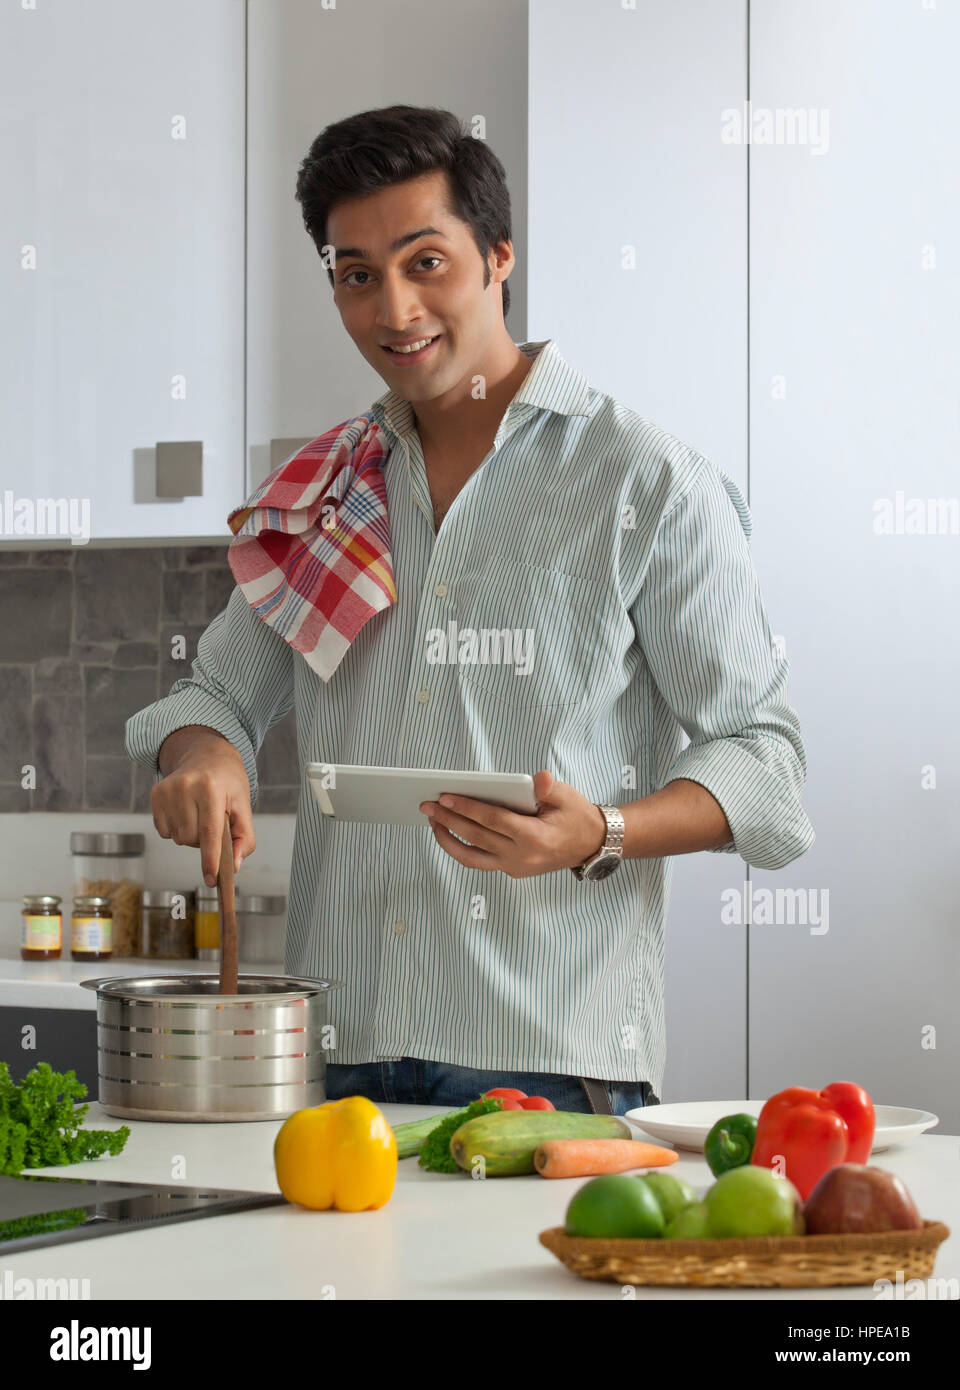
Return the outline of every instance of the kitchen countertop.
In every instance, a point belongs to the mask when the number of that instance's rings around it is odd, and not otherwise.
[[[10,948],[0,949],[0,1007],[32,1005],[38,1007],[96,1011],[97,997],[95,991],[76,988],[80,981],[104,977],[125,977],[158,974],[216,974],[219,969],[218,961],[190,959],[179,960],[118,957],[103,961],[73,962],[68,950],[57,961],[23,961],[17,947],[15,951]],[[240,961],[240,974],[284,974],[282,962],[253,964]]]
[[[549,1181],[533,1176],[475,1181],[466,1175],[427,1174],[414,1159],[401,1160],[394,1194],[384,1209],[366,1213],[313,1212],[287,1205],[21,1252],[14,1250],[0,1260],[0,1276],[88,1279],[91,1299],[366,1299],[591,1299],[623,1301],[620,1285],[587,1281],[570,1274],[537,1240],[539,1230],[562,1224],[567,1201],[583,1179]],[[277,1192],[271,1149],[281,1122],[188,1124],[129,1121],[130,1136],[120,1156],[33,1172],[170,1184],[175,1163],[178,1180],[188,1184],[216,1184],[250,1191]],[[902,1176],[924,1218],[945,1221],[953,1233],[938,1249],[934,1277],[960,1279],[960,1185],[956,1181],[957,1136],[927,1134],[869,1160]],[[865,1286],[802,1290],[636,1288],[636,1299],[874,1300],[874,1288]],[[684,1152],[668,1172],[691,1183],[701,1193],[713,1181],[702,1155]],[[440,1111],[432,1107],[382,1105],[391,1124]],[[85,1123],[89,1128],[118,1128],[121,1123],[92,1102]]]

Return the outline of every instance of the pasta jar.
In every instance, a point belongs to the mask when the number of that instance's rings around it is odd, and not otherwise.
[[[200,884],[196,892],[195,941],[197,959],[218,960],[220,953],[220,923],[218,893],[216,886]]]
[[[25,895],[23,899],[21,935],[21,959],[26,960],[53,960],[61,958],[62,930],[61,898],[56,895]]]
[[[76,961],[94,961],[112,958],[112,918],[109,898],[95,895],[78,895],[74,897],[71,921],[71,958]]]
[[[144,872],[145,838],[143,834],[97,833],[73,832],[69,840],[73,861],[74,895],[109,897],[112,916],[112,953],[114,957],[132,957],[138,954],[141,923],[142,896]]]

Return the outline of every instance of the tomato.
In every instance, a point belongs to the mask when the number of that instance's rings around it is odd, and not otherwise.
[[[519,1111],[525,1108],[525,1101],[517,1100],[512,1097],[500,1098],[502,1102],[502,1111]]]
[[[539,1096],[533,1097],[526,1097],[519,1102],[520,1108],[532,1111],[552,1111],[556,1108],[549,1099]]]
[[[526,1098],[525,1093],[520,1090],[513,1088],[495,1088],[483,1093],[483,1098],[495,1098],[499,1097],[505,1099],[521,1100]]]

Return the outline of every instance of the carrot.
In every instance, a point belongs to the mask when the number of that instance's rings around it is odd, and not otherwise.
[[[679,1154],[668,1148],[633,1140],[609,1138],[605,1139],[560,1139],[542,1143],[534,1151],[534,1164],[537,1171],[545,1178],[568,1178],[622,1172],[637,1168],[666,1166],[677,1161]]]

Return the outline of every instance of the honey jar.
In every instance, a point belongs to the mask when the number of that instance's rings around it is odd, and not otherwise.
[[[61,958],[62,930],[61,898],[56,895],[42,895],[27,895],[23,897],[21,936],[21,959],[26,960],[52,960]]]
[[[71,920],[71,958],[76,961],[94,961],[112,958],[112,914],[109,896],[77,895],[74,899]]]

